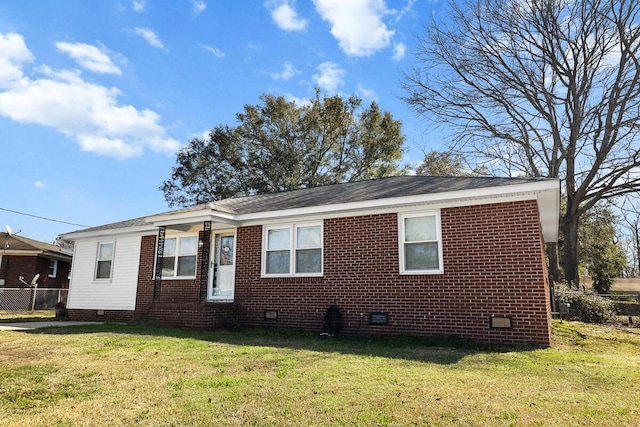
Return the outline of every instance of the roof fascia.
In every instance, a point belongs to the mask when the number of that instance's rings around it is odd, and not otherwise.
[[[138,234],[144,234],[150,232],[157,233],[157,227],[150,225],[144,225],[142,226],[120,228],[106,229],[95,231],[83,231],[65,234],[59,236],[63,239],[72,241],[77,240],[105,237],[111,237],[119,235]]]
[[[19,256],[38,256],[44,253],[43,252],[42,250],[25,250],[13,249],[15,250],[10,249],[2,250],[1,254],[0,255]]]
[[[173,214],[164,214],[151,216],[146,218],[146,221],[156,227],[165,226],[169,227],[178,224],[185,224],[189,223],[193,224],[213,220],[233,226],[237,226],[236,215],[224,212],[217,211],[210,209],[205,209],[191,212],[184,212]]]

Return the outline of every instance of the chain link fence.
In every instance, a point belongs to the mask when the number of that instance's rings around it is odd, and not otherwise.
[[[66,303],[68,291],[67,289],[49,288],[8,288],[0,287],[0,311],[9,311],[13,312],[54,309],[56,304],[60,302]]]

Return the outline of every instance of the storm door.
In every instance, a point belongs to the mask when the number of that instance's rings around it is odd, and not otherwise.
[[[208,294],[208,300],[216,300],[233,301],[234,296],[235,278],[235,233],[231,231],[229,232],[216,232],[212,243],[213,247],[213,256],[210,264]]]

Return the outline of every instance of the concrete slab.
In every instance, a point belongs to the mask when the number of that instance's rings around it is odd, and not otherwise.
[[[6,323],[0,323],[0,331],[5,330],[14,331],[18,331],[31,330],[50,327],[62,327],[78,325],[101,324],[102,322],[74,321],[36,321],[32,322]]]

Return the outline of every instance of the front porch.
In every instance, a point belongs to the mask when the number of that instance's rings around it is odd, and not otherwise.
[[[146,300],[149,304],[144,308],[140,307],[145,313],[143,320],[151,324],[201,329],[224,328],[237,324],[236,306],[234,302],[235,278],[235,229],[226,224],[207,220],[199,223],[185,221],[177,224],[159,225],[157,239],[154,245],[155,259],[152,284],[140,279],[139,289],[148,289],[142,293],[140,301]],[[149,292],[150,284],[153,290]]]
[[[147,315],[146,322],[153,325],[177,327],[181,328],[208,329],[229,328],[237,324],[237,308],[235,303],[211,303],[189,302],[153,302],[149,308]]]

